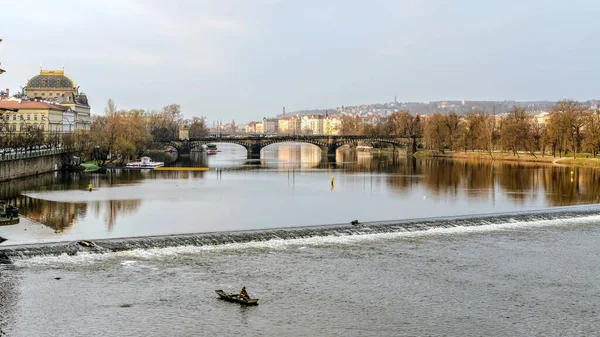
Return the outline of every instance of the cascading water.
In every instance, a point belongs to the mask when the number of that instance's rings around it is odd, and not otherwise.
[[[13,260],[39,256],[75,255],[79,253],[95,253],[99,254],[137,249],[146,249],[185,246],[210,246],[236,243],[265,242],[273,240],[290,240],[322,237],[357,237],[381,234],[397,234],[435,233],[445,229],[471,228],[476,230],[526,227],[533,225],[546,225],[575,224],[584,222],[593,223],[600,221],[600,207],[593,205],[556,208],[548,210],[466,216],[428,218],[392,221],[384,221],[353,224],[341,224],[242,231],[201,233],[160,236],[137,237],[93,240],[93,242],[87,241],[49,243],[14,246],[7,246],[0,248],[0,263],[9,263]]]

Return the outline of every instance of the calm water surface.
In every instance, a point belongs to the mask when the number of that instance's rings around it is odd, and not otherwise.
[[[209,167],[211,171],[113,171],[106,174],[52,174],[13,183],[1,184],[0,199],[10,199],[20,207],[25,224],[39,224],[25,232],[21,225],[0,230],[0,235],[11,236],[14,243],[221,231],[335,223],[347,223],[353,220],[368,221],[513,211],[579,204],[597,203],[599,195],[599,170],[509,163],[471,162],[408,159],[404,156],[339,151],[334,163],[322,158],[318,147],[305,144],[286,144],[264,148],[261,161],[247,160],[245,149],[237,145],[221,144],[222,152],[215,156],[194,153],[168,165],[177,166]],[[160,159],[169,162],[174,161],[165,154]],[[93,193],[86,190],[90,183],[95,187]]]
[[[441,217],[420,230],[363,234],[359,228],[351,236],[344,230],[329,236],[316,229],[300,237],[234,242],[226,238],[218,244],[159,246],[157,238],[132,238],[126,251],[98,253],[44,254],[44,245],[37,255],[13,259],[13,264],[0,265],[0,336],[504,336],[596,336],[600,330],[600,225],[600,207],[589,206],[592,211],[579,216],[568,211],[545,217],[519,216],[504,223],[492,223],[475,216],[453,223]],[[10,242],[33,242],[265,228],[343,222],[515,211],[597,203],[599,171],[545,166],[474,162],[420,161],[366,153],[339,152],[335,162],[322,159],[316,147],[291,145],[265,148],[262,161],[247,161],[244,149],[222,145],[223,152],[208,158],[193,154],[170,165],[211,167],[209,172],[118,171],[103,175],[73,174],[51,174],[0,186],[0,196],[19,205],[24,215],[20,225],[0,227],[0,235],[8,237]],[[237,291],[244,284],[252,297],[259,297],[259,307],[244,307],[219,300],[213,290]],[[84,190],[91,181],[94,192]]]

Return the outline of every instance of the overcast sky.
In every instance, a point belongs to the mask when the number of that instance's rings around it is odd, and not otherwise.
[[[186,116],[207,116],[210,122],[218,118],[243,122],[277,114],[284,105],[287,111],[393,101],[396,94],[399,101],[464,100],[554,100],[564,98],[583,100],[598,98],[600,74],[600,0],[549,1],[545,0],[493,1],[471,0],[377,0],[363,1],[341,0],[225,0],[205,1],[126,0],[78,1],[60,0],[0,0],[0,61],[7,72],[0,76],[0,88],[18,89],[39,72],[40,63],[44,69],[59,69],[64,65],[65,71],[88,96],[94,113],[101,113],[109,97],[121,108],[157,108],[170,103],[180,103]]]

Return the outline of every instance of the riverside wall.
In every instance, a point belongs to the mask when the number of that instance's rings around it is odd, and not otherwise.
[[[64,153],[45,154],[35,155],[26,157],[7,160],[0,160],[0,182],[10,181],[8,180],[18,179],[39,174],[56,171],[61,169],[64,163],[68,163],[72,155],[71,153],[62,152]]]

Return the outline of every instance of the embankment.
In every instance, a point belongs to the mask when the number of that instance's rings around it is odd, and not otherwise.
[[[29,155],[25,157],[0,160],[0,182],[23,178],[34,175],[60,170],[64,163],[68,163],[72,154],[65,152],[57,152],[53,153],[45,153],[37,155]]]
[[[530,154],[520,153],[517,155],[510,154],[503,152],[492,152],[494,153],[473,151],[463,152],[447,151],[443,153],[427,150],[422,150],[415,153],[413,156],[420,159],[431,158],[458,159],[501,161],[531,163],[537,163],[563,166],[586,167],[596,167],[600,168],[600,159],[596,158],[584,158],[580,157],[576,158],[568,157],[554,157],[550,155],[546,155],[542,156],[541,154],[534,156]]]

